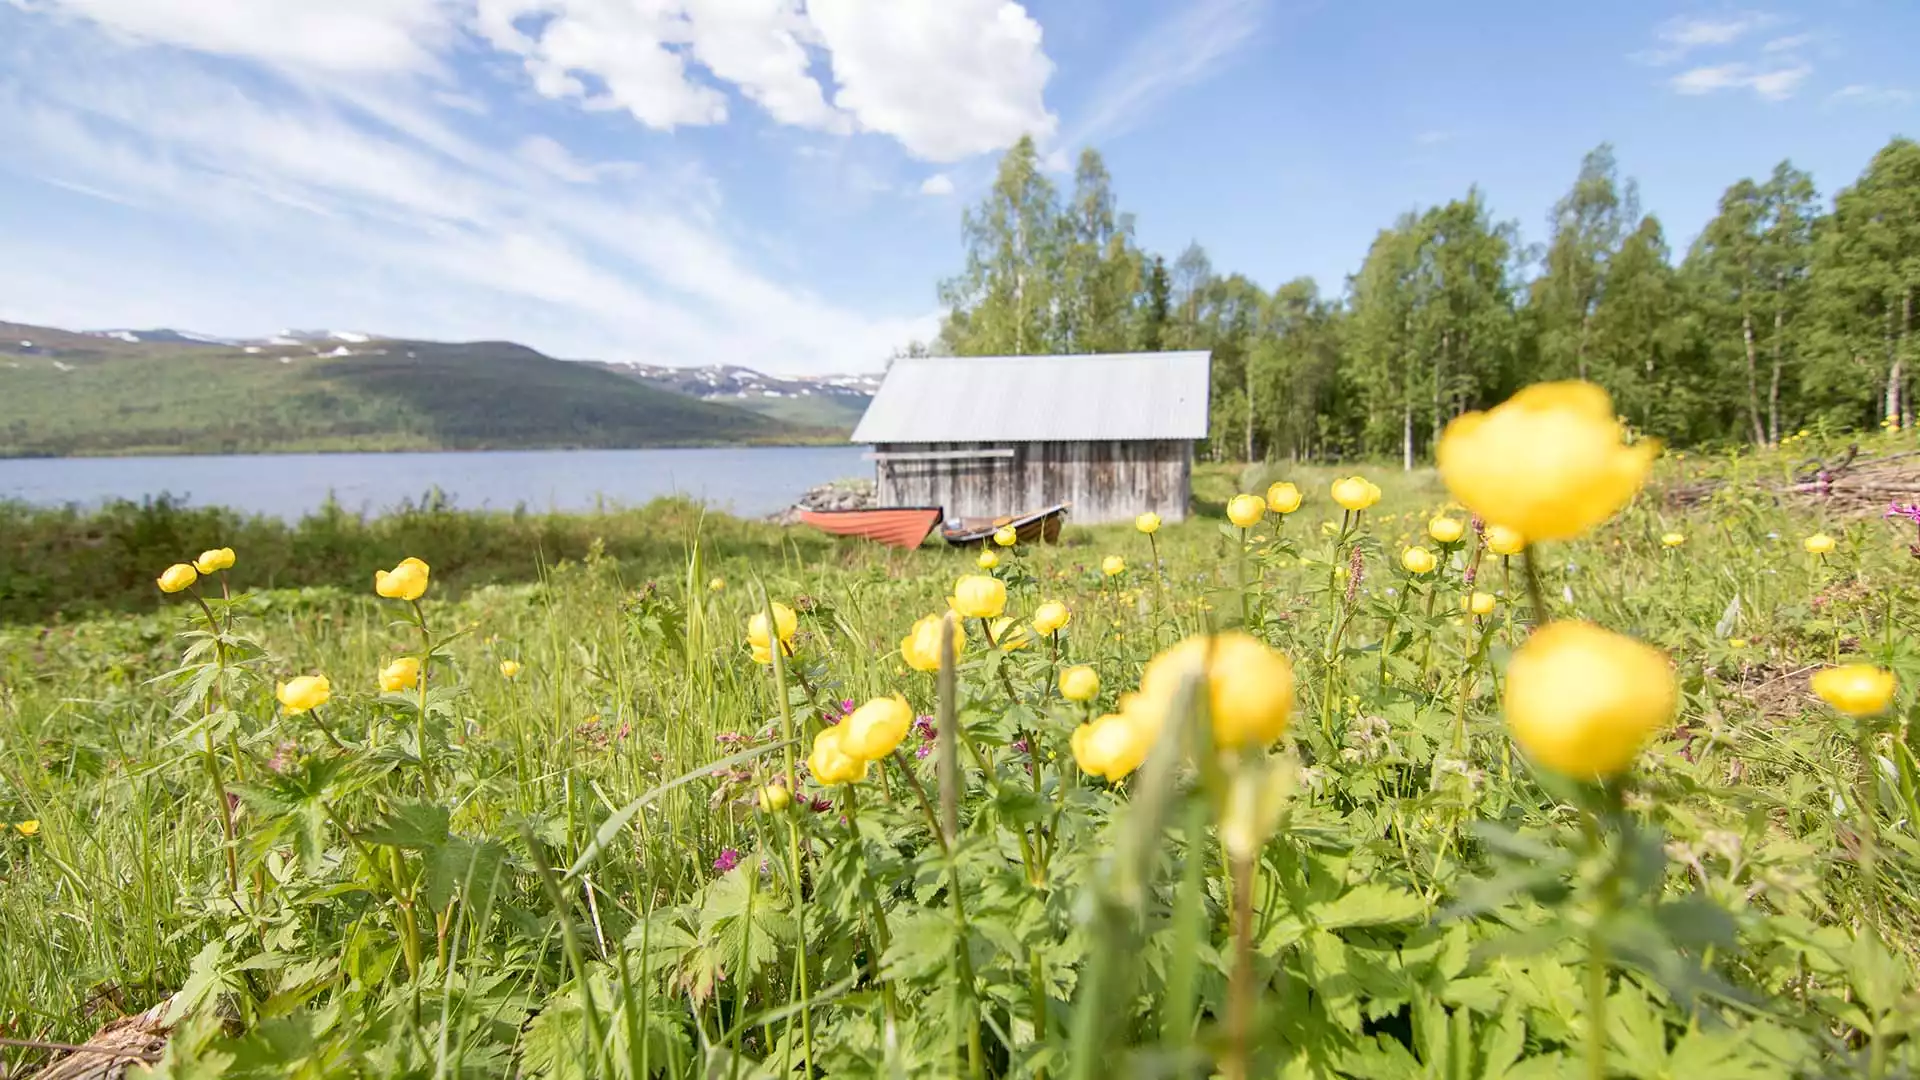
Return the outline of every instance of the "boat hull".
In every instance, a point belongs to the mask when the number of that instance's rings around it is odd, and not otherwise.
[[[798,516],[803,523],[832,534],[866,538],[879,543],[910,550],[918,548],[941,519],[943,511],[935,506],[829,511],[801,509]]]
[[[988,519],[966,519],[956,528],[944,528],[942,534],[949,544],[956,546],[978,545],[990,540],[999,528],[1010,525],[1014,527],[1019,543],[1056,543],[1069,508],[1067,504],[1060,504],[1022,515]]]

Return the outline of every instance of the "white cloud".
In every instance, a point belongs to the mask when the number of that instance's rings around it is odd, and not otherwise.
[[[1876,86],[1865,84],[1850,84],[1831,94],[1827,100],[1834,103],[1845,102],[1867,105],[1884,105],[1897,106],[1911,104],[1916,100],[1915,93],[1904,88]]]
[[[1776,23],[1776,17],[1762,12],[1734,12],[1719,16],[1682,16],[1667,20],[1655,28],[1656,47],[1637,56],[1644,61],[1655,64],[1675,63],[1697,49],[1730,45],[1754,31]]]
[[[1267,0],[1195,0],[1172,8],[1176,13],[1144,30],[1097,86],[1090,105],[1066,142],[1074,146],[1093,143],[1128,130],[1160,100],[1219,71],[1222,62],[1253,39],[1265,9]]]
[[[1414,138],[1415,145],[1426,146],[1433,146],[1452,141],[1455,136],[1452,131],[1436,129],[1419,132]]]
[[[520,159],[560,179],[577,184],[595,183],[606,177],[636,174],[641,170],[636,163],[626,162],[597,163],[582,161],[557,140],[545,135],[533,135],[522,140],[515,151]]]
[[[1041,47],[1042,30],[1019,3],[1002,0],[811,0],[807,12],[832,60],[836,106],[852,116],[861,130],[892,136],[918,158],[944,162],[1001,149],[1027,133],[1045,142],[1058,123],[1043,101],[1043,90],[1054,68]]]
[[[954,194],[955,186],[950,176],[944,173],[938,173],[927,177],[921,184],[919,190],[921,194],[931,196],[948,196]]]
[[[1705,95],[1727,90],[1749,90],[1764,100],[1783,100],[1792,96],[1813,69],[1804,63],[1761,69],[1747,63],[1733,62],[1698,67],[1679,73],[1670,80],[1670,85],[1676,92],[1686,95]]]
[[[535,137],[503,152],[472,141],[398,97],[296,86],[244,90],[180,53],[105,48],[95,42],[92,55],[38,56],[27,44],[0,52],[0,166],[148,209],[142,229],[177,246],[183,225],[195,239],[174,265],[130,236],[78,248],[13,228],[0,235],[0,290],[17,316],[74,325],[189,324],[231,333],[270,332],[276,325],[362,325],[387,333],[456,338],[512,337],[559,355],[681,363],[740,362],[789,372],[876,368],[900,343],[932,333],[936,318],[865,315],[763,274],[743,258],[735,232],[709,223],[702,179],[649,168],[647,185],[585,185],[610,167],[581,161],[556,141]],[[39,281],[11,267],[33,267]]]
[[[452,36],[455,0],[123,0],[13,0],[28,11],[54,11],[89,19],[135,40],[330,72],[423,71],[437,67],[436,53]]]
[[[1798,51],[1816,40],[1816,35],[1809,33],[1802,33],[1775,38],[1767,41],[1762,47],[1762,51],[1766,53],[1774,53]]]

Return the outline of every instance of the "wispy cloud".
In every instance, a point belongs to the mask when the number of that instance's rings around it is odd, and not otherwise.
[[[1862,105],[1901,106],[1910,105],[1917,100],[1915,93],[1905,88],[1862,84],[1850,84],[1836,91],[1827,98],[1830,103],[1846,103]]]
[[[1413,137],[1415,144],[1421,146],[1433,146],[1443,144],[1451,141],[1456,137],[1454,132],[1441,129],[1421,131]]]
[[[1675,75],[1669,85],[1680,94],[1694,96],[1711,94],[1723,91],[1750,91],[1762,100],[1776,101],[1791,98],[1812,70],[1811,66],[1804,63],[1762,69],[1742,62],[1694,67]]]
[[[1096,86],[1089,102],[1062,142],[1067,146],[1088,145],[1123,133],[1142,120],[1158,102],[1217,73],[1233,54],[1251,42],[1259,29],[1269,0],[1196,0],[1169,8],[1176,13],[1145,29]]]
[[[1773,38],[1763,44],[1762,51],[1768,54],[1798,51],[1819,40],[1816,34],[1809,33],[1801,33]]]
[[[1698,49],[1728,46],[1756,31],[1777,22],[1776,17],[1765,12],[1729,12],[1718,16],[1685,16],[1672,18],[1654,27],[1654,46],[1633,55],[1633,59],[1658,66],[1677,63]]]

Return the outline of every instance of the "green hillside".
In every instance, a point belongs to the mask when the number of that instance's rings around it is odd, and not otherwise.
[[[864,413],[869,399],[819,396],[810,397],[744,398],[730,402],[731,406],[800,426],[832,430],[844,436],[852,431]]]
[[[518,344],[494,342],[454,344],[383,340],[350,346],[353,355],[315,355],[317,346],[275,346],[251,352],[238,348],[124,343],[31,327],[0,325],[0,456],[294,451],[624,447],[801,441],[818,433],[793,423],[661,390],[593,366],[556,360]]]

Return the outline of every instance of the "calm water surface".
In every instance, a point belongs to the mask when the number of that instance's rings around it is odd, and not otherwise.
[[[586,510],[600,503],[638,505],[662,495],[685,494],[744,516],[766,515],[788,506],[809,486],[847,477],[871,475],[872,465],[862,460],[863,446],[624,450],[300,454],[56,459],[0,459],[0,498],[50,505],[70,503],[93,505],[112,498],[142,499],[167,493],[198,505],[220,505],[291,520],[320,507],[330,494],[348,510],[382,511],[437,487],[463,509]]]

